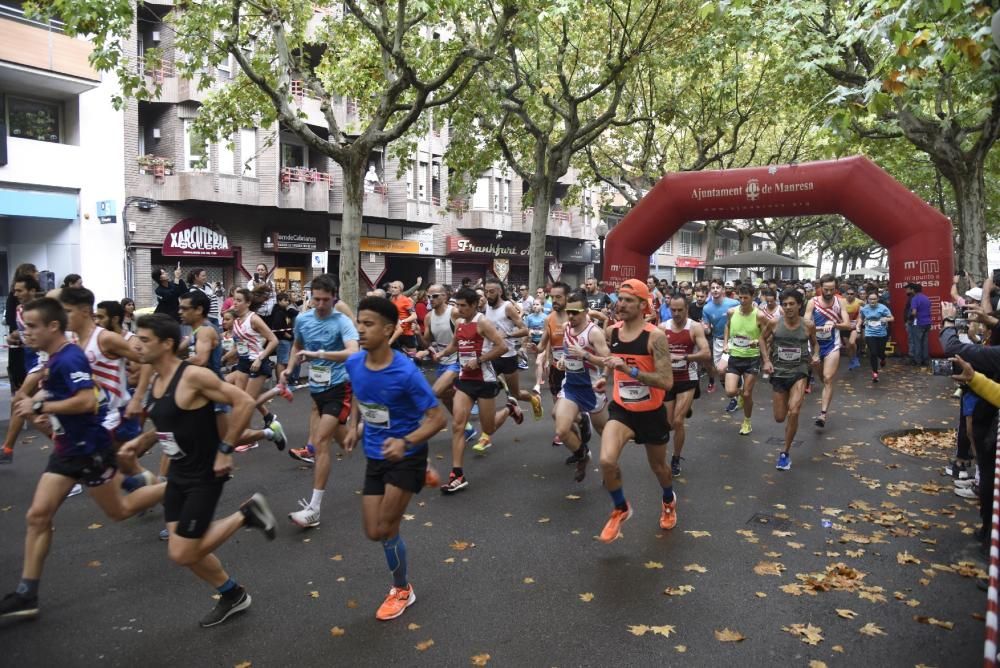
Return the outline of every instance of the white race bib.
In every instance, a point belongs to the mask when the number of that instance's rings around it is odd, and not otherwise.
[[[801,360],[801,348],[797,347],[779,346],[778,349],[778,359],[787,362],[797,362]]]
[[[478,358],[475,352],[459,352],[459,359],[460,365],[464,367]]]
[[[329,385],[332,375],[332,367],[328,366],[322,366],[311,363],[309,373],[309,382],[318,385]]]
[[[223,338],[221,344],[224,352],[229,353],[233,348],[234,343],[232,339],[227,339]]]
[[[553,349],[553,354],[554,360],[558,361],[563,359],[565,355],[565,350],[561,348]]]
[[[167,457],[172,460],[183,458],[187,455],[179,446],[174,436],[173,432],[157,432],[157,438],[162,450],[162,453]]]
[[[881,318],[872,318],[867,321],[870,326],[875,327],[879,327],[883,324]]]
[[[571,372],[580,372],[584,370],[584,363],[581,359],[569,356],[564,357],[565,370]]]
[[[824,328],[817,328],[816,332],[816,336],[817,340],[830,340],[834,334],[832,329],[828,331]]]
[[[240,356],[247,356],[249,353],[249,348],[246,342],[239,338],[236,342],[237,351]]]
[[[386,406],[377,404],[359,402],[359,407],[361,415],[365,423],[374,427],[382,429],[389,429],[391,426],[389,410]]]
[[[738,348],[750,348],[750,338],[743,336],[736,336],[731,339],[732,345]]]
[[[650,399],[650,388],[641,382],[633,380],[620,380],[618,383],[618,395],[623,403],[637,403]]]
[[[684,369],[687,363],[684,359],[676,359],[672,361],[672,369]]]

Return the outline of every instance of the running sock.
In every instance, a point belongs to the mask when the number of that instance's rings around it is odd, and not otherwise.
[[[315,449],[312,443],[307,443],[306,448],[311,455],[315,455]]]
[[[40,579],[32,579],[22,578],[16,589],[16,594],[24,598],[37,598]]]
[[[314,510],[319,511],[321,506],[322,500],[325,490],[320,490],[314,489],[312,493],[312,497],[309,506]]]
[[[388,540],[382,542],[387,563],[392,574],[394,586],[398,588],[406,588],[408,584],[407,578],[406,545],[399,534]]]
[[[265,438],[266,439],[270,441],[274,441],[274,434],[273,430],[269,428],[265,428],[264,430],[263,428],[263,434]]]
[[[452,472],[455,477],[462,477],[464,474],[463,468],[461,467],[452,467]]]
[[[671,486],[662,487],[663,493],[662,498],[664,503],[669,504],[675,500],[673,489],[671,484]]]
[[[623,510],[627,509],[627,503],[623,491],[623,487],[621,487],[616,490],[610,491],[610,494],[616,509]]]
[[[217,592],[221,595],[225,595],[231,592],[236,589],[238,585],[236,581],[231,578],[228,578],[227,581],[217,588]]]

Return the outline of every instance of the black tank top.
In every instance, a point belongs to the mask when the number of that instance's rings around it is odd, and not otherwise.
[[[181,362],[161,397],[156,397],[151,388],[150,394],[151,404],[148,408],[148,414],[156,427],[158,439],[164,454],[171,460],[168,476],[171,480],[200,481],[217,479],[213,470],[219,439],[213,401],[197,409],[189,410],[179,408],[175,400],[177,385],[190,363]]]

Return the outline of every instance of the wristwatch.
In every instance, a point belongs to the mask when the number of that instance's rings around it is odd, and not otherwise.
[[[217,447],[218,451],[222,454],[227,455],[233,454],[235,448],[231,445],[223,441],[220,441]]]
[[[34,414],[38,415],[42,415],[44,402],[43,400],[37,400],[32,405],[32,410]]]

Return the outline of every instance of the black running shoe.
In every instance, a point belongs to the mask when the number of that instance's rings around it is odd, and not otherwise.
[[[0,602],[0,619],[21,620],[27,620],[36,619],[39,614],[39,610],[37,597],[25,597],[16,593],[9,593]]]
[[[250,607],[252,600],[250,596],[242,586],[237,586],[235,589],[220,596],[216,604],[210,612],[200,621],[200,626],[204,628],[208,628],[222,623],[235,614],[243,611]]]
[[[592,427],[589,414],[584,413],[581,415],[580,428],[580,435],[582,444],[585,446],[589,443],[592,437]]]
[[[244,515],[246,525],[252,527],[261,529],[265,534],[269,540],[274,540],[276,532],[276,520],[265,497],[259,493],[255,493],[252,497],[241,505],[240,510]]]
[[[576,451],[566,458],[565,463],[567,465],[573,465],[579,463],[583,457],[589,458],[589,448],[582,447]]]
[[[672,476],[679,476],[682,470],[680,465],[681,457],[679,456],[672,456],[670,465],[671,465]]]
[[[826,417],[827,419],[826,413],[820,413],[816,418],[814,422],[817,427],[824,428],[826,424]]]
[[[576,461],[576,469],[574,479],[578,483],[584,481],[586,474],[588,465],[591,457],[588,446],[583,444],[575,455],[579,455]]]
[[[272,412],[268,412],[263,418],[265,428],[270,427],[271,423],[276,419],[276,415]]]

